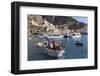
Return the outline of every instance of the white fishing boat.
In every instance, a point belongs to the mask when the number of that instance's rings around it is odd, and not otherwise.
[[[58,57],[62,57],[65,51],[62,46],[58,46],[56,45],[54,49],[52,44],[51,43],[49,47],[48,44],[44,44],[45,50],[46,48],[46,53],[50,56],[60,58]],[[50,48],[50,46],[51,46],[51,47]]]
[[[51,34],[47,36],[46,37],[50,39],[50,38],[53,39],[59,39],[63,38],[63,35],[61,35]]]
[[[81,36],[81,34],[79,33],[73,33],[72,36],[72,38],[80,38]]]

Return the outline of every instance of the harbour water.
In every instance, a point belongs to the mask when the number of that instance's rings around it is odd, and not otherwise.
[[[77,40],[78,39],[68,38],[64,38],[61,40],[64,45],[64,49],[65,51],[64,55],[60,58],[55,58],[47,55],[46,53],[46,49],[42,47],[39,47],[35,46],[36,42],[40,40],[40,41],[43,39],[33,36],[32,37],[31,41],[29,38],[28,41],[28,61],[41,60],[46,60],[61,59],[79,59],[88,58],[88,35],[82,35],[80,39],[80,42],[83,43],[83,46],[76,46],[75,44]]]

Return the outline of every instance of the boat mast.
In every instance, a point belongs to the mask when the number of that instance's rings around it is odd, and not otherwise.
[[[52,21],[54,24],[55,17],[54,15]]]

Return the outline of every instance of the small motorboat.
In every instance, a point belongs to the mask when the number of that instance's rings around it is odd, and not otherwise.
[[[82,43],[78,41],[74,44],[78,46],[83,46],[83,43]]]
[[[64,34],[64,38],[70,38],[71,36],[69,32],[67,32]]]
[[[81,34],[79,33],[73,33],[72,36],[72,38],[80,38],[81,36]]]
[[[64,37],[65,38],[69,38],[72,37],[68,34],[65,34]]]

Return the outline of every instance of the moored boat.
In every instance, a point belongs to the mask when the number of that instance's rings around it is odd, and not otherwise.
[[[58,57],[58,58],[62,56],[63,56],[63,55],[65,51],[63,50],[56,50],[56,51],[48,49],[49,48],[45,48],[47,49],[47,54],[50,56],[54,57]]]
[[[63,38],[63,35],[61,35],[51,34],[45,37],[48,37],[46,38],[53,39],[59,39]]]
[[[64,38],[70,38],[71,37],[70,33],[65,33],[64,36]]]
[[[72,36],[72,38],[80,38],[81,36],[81,34],[79,33],[73,33]]]
[[[78,41],[74,44],[77,46],[83,46],[83,43],[82,43]]]
[[[61,46],[62,45],[57,42],[53,41],[54,42],[46,43],[45,42],[44,46],[46,49],[46,53],[50,56],[60,58],[58,57],[62,57],[65,51],[63,47]]]

